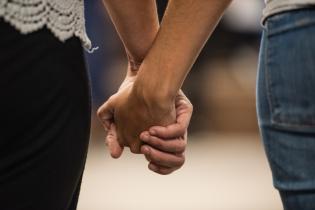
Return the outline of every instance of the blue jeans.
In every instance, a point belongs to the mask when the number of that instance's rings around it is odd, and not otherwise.
[[[274,185],[279,190],[283,205],[286,210],[315,210],[315,9],[303,9],[282,13],[268,18],[266,22],[261,45],[257,90],[257,106],[260,129],[265,149],[272,172]]]

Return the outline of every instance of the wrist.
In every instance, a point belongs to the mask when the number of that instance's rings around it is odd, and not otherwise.
[[[128,76],[136,76],[139,70],[142,63],[143,59],[135,59],[135,58],[131,56],[127,53],[128,62],[127,75]]]
[[[134,83],[133,90],[136,97],[142,98],[143,102],[149,107],[154,107],[155,109],[166,110],[171,110],[174,105],[176,94],[174,94],[169,90],[166,88],[162,88],[161,84],[157,84],[156,81],[153,81],[149,79],[146,79],[138,75]]]
[[[132,56],[128,53],[127,52],[128,63],[132,71],[133,70],[139,70],[140,67],[143,61],[143,58],[137,58],[133,56]]]

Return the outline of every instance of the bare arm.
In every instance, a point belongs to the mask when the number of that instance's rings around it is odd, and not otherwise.
[[[159,29],[159,24],[156,5],[155,0],[103,0],[105,6],[108,12],[123,43],[128,57],[131,70],[137,70],[153,43],[157,33]]]
[[[177,110],[175,111],[175,99],[182,84],[205,43],[221,17],[224,10],[228,5],[231,0],[170,0],[167,11],[157,36],[149,39],[152,45],[145,50],[138,43],[144,33],[139,33],[135,30],[134,25],[138,28],[142,29],[141,24],[134,23],[131,17],[138,12],[142,4],[146,4],[148,1],[134,0],[126,1],[120,0],[106,0],[106,5],[112,18],[115,23],[116,28],[125,46],[127,54],[133,59],[141,61],[144,58],[134,82],[125,85],[125,87],[115,94],[99,109],[98,114],[101,119],[106,123],[111,123],[114,117],[117,124],[118,135],[114,139],[119,139],[119,145],[115,144],[114,148],[119,148],[111,154],[115,157],[119,157],[122,151],[122,147],[125,145],[130,147],[132,152],[138,153],[141,145],[137,139],[142,131],[146,130],[153,125],[168,125],[173,123]],[[163,137],[169,139],[184,134],[187,128],[192,109],[191,105],[186,107],[187,113],[180,123],[176,118],[177,133],[174,126],[169,126],[165,128],[159,127],[155,127],[155,134],[150,131],[150,135]],[[152,155],[158,156],[156,152],[152,151],[146,152],[143,146],[143,152],[154,167],[150,169],[159,173],[166,174],[171,172],[170,168],[162,168],[161,163],[172,158],[163,158],[154,159]],[[153,147],[155,142],[158,146],[161,141],[147,139],[145,142],[150,143]],[[176,161],[180,167],[183,163],[183,154],[181,154],[181,158]],[[143,21],[151,15],[143,13],[143,19],[138,21]],[[134,6],[134,13],[126,12]],[[132,37],[132,32],[135,32],[135,37]],[[130,5],[125,8],[121,6],[127,6],[129,1]]]
[[[127,72],[127,76],[120,88],[120,93],[114,94],[111,99],[115,98],[115,95],[119,95],[128,85],[132,84],[136,76],[141,63],[151,47],[156,37],[159,27],[156,5],[154,0],[103,0],[118,33],[123,43],[129,60],[129,64]],[[150,161],[149,167],[152,171],[155,163],[158,162],[161,169],[155,171],[162,174],[167,174],[181,167],[184,162],[184,155],[180,155],[185,149],[187,138],[185,129],[179,133],[177,129],[172,129],[178,133],[167,138],[167,141],[161,138],[155,137],[153,142],[150,138],[144,140],[148,152],[146,156]],[[105,126],[108,130],[106,141],[111,153],[112,157],[119,157],[126,142],[121,136],[121,132],[116,132],[117,129],[130,130],[134,131],[137,129],[129,125],[142,125],[147,119],[142,120],[137,117],[132,117],[119,123],[120,118],[113,115],[113,112],[104,112],[102,108],[110,106],[110,99],[100,108],[99,115],[104,121]],[[176,110],[180,110],[176,116],[180,121],[184,121],[191,116],[192,106],[187,98],[181,92],[177,98],[175,106]],[[140,112],[145,112],[146,109],[142,107],[140,103],[137,107]],[[128,107],[128,113],[131,110],[137,113],[138,110],[134,110]],[[127,146],[132,146],[136,142],[130,142]],[[133,100],[128,100],[128,104],[131,105]],[[171,123],[175,120],[175,116],[171,119]],[[122,113],[115,109],[117,114]],[[128,132],[129,138],[132,132]],[[138,134],[144,130],[139,130]],[[145,126],[143,129],[149,127]]]
[[[176,95],[192,66],[210,35],[215,28],[223,13],[232,0],[170,0],[157,37],[150,51],[144,61],[140,69],[136,83],[142,92],[147,91],[143,95],[153,101],[158,100],[159,102],[167,100],[167,104],[169,99],[174,100]]]

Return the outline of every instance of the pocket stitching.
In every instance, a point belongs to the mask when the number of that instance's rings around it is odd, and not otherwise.
[[[282,122],[284,121],[278,118],[280,117],[275,113],[275,108],[280,105],[278,105],[277,100],[274,96],[273,98],[271,83],[272,83],[272,79],[270,75],[269,65],[268,64],[270,55],[269,42],[268,38],[270,37],[270,32],[269,34],[268,26],[266,32],[266,37],[267,41],[266,42],[264,51],[265,57],[264,65],[265,65],[266,90],[267,94],[268,103],[271,115],[271,124],[275,125],[276,126],[286,126],[294,128],[315,128],[315,123],[309,123],[311,124],[304,123],[300,123],[300,124],[289,122],[291,123],[286,122]]]

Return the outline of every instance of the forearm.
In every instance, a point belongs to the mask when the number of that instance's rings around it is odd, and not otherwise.
[[[151,47],[154,40],[159,29],[159,24],[155,0],[103,0],[105,6],[124,45],[129,61],[131,65],[132,69],[136,69],[138,64],[142,62],[147,53]]]
[[[174,98],[178,91],[205,43],[216,26],[226,8],[231,0],[170,0],[157,37],[150,51],[146,57],[138,74],[137,80],[146,87],[150,87],[151,90],[163,98]]]

